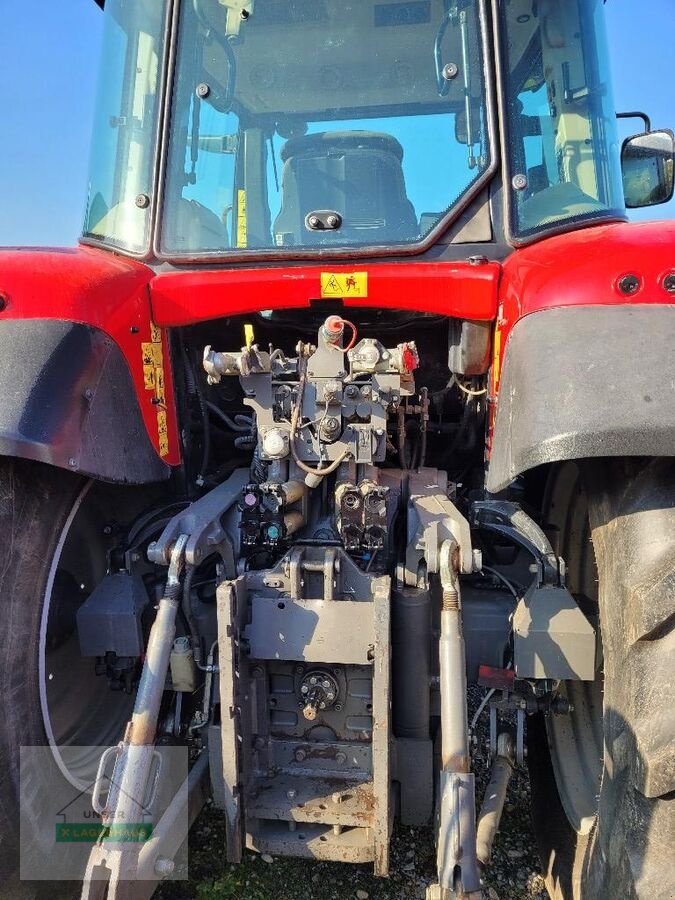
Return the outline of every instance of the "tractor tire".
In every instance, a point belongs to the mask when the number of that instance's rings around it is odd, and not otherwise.
[[[560,687],[573,706],[568,716],[534,716],[528,726],[528,760],[531,782],[533,821],[549,895],[556,900],[667,900],[675,899],[675,713],[675,461],[632,459],[563,464],[551,472],[544,498],[543,522],[558,530],[560,553],[567,564],[567,585],[599,632],[596,682],[567,682]]]
[[[104,746],[118,741],[132,701],[127,695],[114,695],[108,690],[105,677],[95,677],[93,660],[80,656],[74,612],[106,570],[106,542],[100,516],[114,515],[105,497],[112,487],[97,484],[37,462],[0,458],[0,697],[0,880],[3,897],[43,896],[45,884],[18,884],[20,850],[40,855],[49,839],[53,854],[54,812],[44,805],[59,779],[76,784],[85,776],[85,768],[72,770],[57,748],[66,744]],[[21,779],[21,748],[46,747],[44,767],[30,767],[30,777]],[[95,760],[82,757],[88,775]],[[62,844],[63,857],[69,856],[69,844]],[[61,895],[51,890],[49,897]]]

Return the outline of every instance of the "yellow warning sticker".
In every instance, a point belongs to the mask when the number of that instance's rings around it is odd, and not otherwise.
[[[155,367],[151,365],[143,365],[144,382],[144,386],[145,390],[155,390]]]
[[[159,444],[159,452],[162,457],[168,454],[169,448],[166,410],[158,409],[157,414],[157,421]]]
[[[163,367],[157,367],[155,370],[155,395],[160,404],[165,404],[164,372]]]
[[[165,434],[159,434],[159,453],[161,457],[168,455],[169,451],[169,447],[168,436]]]
[[[144,390],[153,392],[152,402],[158,406],[156,415],[159,453],[161,457],[167,456],[169,452],[169,446],[165,392],[165,384],[163,360],[162,331],[151,321],[150,326],[150,341],[141,343]]]
[[[501,353],[501,332],[499,328],[496,328],[494,336],[493,358],[492,375],[492,392],[495,393],[498,386],[500,377]]]
[[[143,342],[141,346],[144,366],[159,366],[163,365],[163,355],[161,343]]]
[[[237,248],[247,248],[247,211],[246,190],[239,190],[237,197]]]
[[[321,298],[364,298],[368,296],[368,272],[341,273],[321,272]]]

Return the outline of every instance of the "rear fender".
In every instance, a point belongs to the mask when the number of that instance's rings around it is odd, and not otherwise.
[[[0,455],[28,458],[114,482],[143,483],[167,478],[170,471],[151,443],[139,406],[131,374],[123,354],[113,340],[102,331],[89,325],[58,320],[34,319],[15,319],[0,323],[0,439]]]
[[[489,492],[502,491],[517,475],[545,463],[584,458],[675,455],[675,354],[672,347],[675,330],[675,305],[624,305],[614,306],[572,306],[548,309],[526,315],[513,326],[504,352],[487,483]]]
[[[141,483],[167,478],[171,467],[181,462],[168,333],[156,326],[151,317],[149,286],[154,274],[149,267],[106,251],[81,247],[58,249],[3,249],[0,253],[0,455],[24,456],[109,481]]]

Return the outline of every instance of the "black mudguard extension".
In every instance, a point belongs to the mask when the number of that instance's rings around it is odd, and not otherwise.
[[[542,464],[571,459],[630,456],[675,456],[675,305],[561,307],[530,314],[516,323],[508,341],[502,373],[487,486],[492,493],[504,489],[517,475]]]
[[[170,471],[152,446],[143,421],[130,371],[122,352],[112,339],[99,330],[87,325],[59,320],[20,319],[0,322],[0,455],[32,459],[112,482],[144,483],[166,479]]]

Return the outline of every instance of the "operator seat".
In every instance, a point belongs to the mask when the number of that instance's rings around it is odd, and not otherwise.
[[[281,158],[284,164],[282,178],[282,205],[274,224],[275,243],[280,246],[295,245],[338,244],[383,245],[416,239],[420,231],[415,211],[407,196],[402,166],[403,148],[395,138],[387,134],[367,131],[336,132],[310,134],[289,139],[281,150]],[[314,231],[307,228],[305,222],[307,214],[319,210],[336,211],[343,219],[338,230]]]

